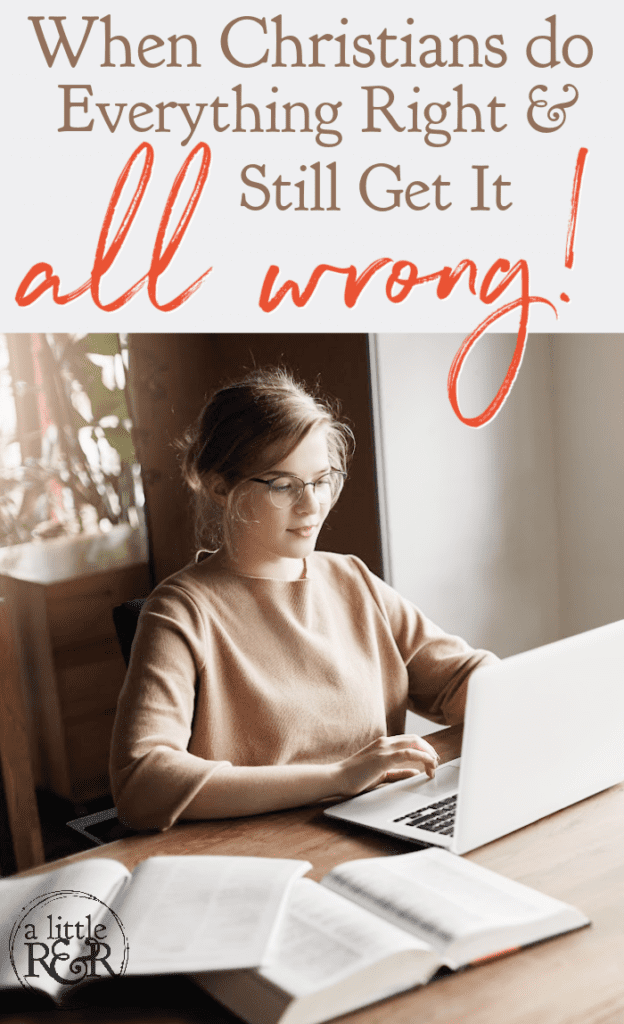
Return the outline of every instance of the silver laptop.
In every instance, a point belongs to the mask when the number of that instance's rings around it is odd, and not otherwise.
[[[623,620],[476,669],[470,677],[461,758],[440,767],[432,781],[424,775],[383,786],[325,810],[326,815],[420,843],[444,847],[460,855],[624,780],[624,624]]]

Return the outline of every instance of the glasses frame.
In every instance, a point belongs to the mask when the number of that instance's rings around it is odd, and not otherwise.
[[[321,476],[318,480],[305,482],[295,474],[288,472],[282,472],[277,474],[274,480],[268,480],[260,478],[249,478],[251,482],[256,482],[264,484],[269,488],[269,496],[272,503],[276,508],[282,509],[293,507],[301,502],[307,486],[311,486],[315,497],[320,505],[330,504],[330,502],[320,501],[316,494],[316,486],[324,480],[331,473],[336,474],[341,480],[339,489],[333,501],[339,496],[347,478],[347,473],[332,467],[329,471]],[[273,486],[276,481],[285,477],[287,477],[299,483],[300,487],[299,493],[295,499],[288,505],[277,505],[274,495]]]

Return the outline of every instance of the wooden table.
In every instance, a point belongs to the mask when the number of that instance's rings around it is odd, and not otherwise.
[[[342,1018],[350,1024],[624,1024],[624,788],[621,784],[466,855],[475,861],[581,908],[592,920],[591,927],[531,947],[509,956],[444,978],[424,988],[408,992]],[[167,854],[225,854],[298,857],[312,861],[311,877],[320,880],[334,865],[350,859],[408,852],[414,848],[407,843],[324,818],[321,808],[314,806],[247,819],[184,823],[164,833],[138,835],[77,856],[115,857],[131,868],[148,856]],[[120,1024],[186,1024],[198,1021],[222,1024],[236,1020],[181,979],[175,996],[167,997],[165,984],[149,979],[138,998],[134,982],[132,1006],[101,1007],[97,1012],[71,1011],[5,1018],[19,1024],[48,1021],[82,1024],[96,1020]],[[444,761],[457,756],[461,733],[457,728],[429,736]]]

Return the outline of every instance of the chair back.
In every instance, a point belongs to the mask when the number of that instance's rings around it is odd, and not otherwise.
[[[103,811],[73,819],[66,824],[96,845],[101,845],[119,838],[134,834],[133,830],[127,828],[118,821],[116,808],[112,807]],[[145,599],[133,599],[113,608],[112,615],[118,641],[126,666],[128,666],[133,642],[139,618]]]
[[[113,619],[119,644],[126,666],[129,664],[131,650],[138,622],[139,616],[146,599],[133,599],[113,608]]]

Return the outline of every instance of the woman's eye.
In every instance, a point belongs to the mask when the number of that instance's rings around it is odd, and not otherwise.
[[[272,482],[272,489],[279,493],[287,493],[293,489],[293,485],[291,481],[287,480],[277,480]]]
[[[327,476],[322,478],[316,482],[315,489],[323,493],[329,493],[333,492],[335,485],[335,478],[331,476]]]

